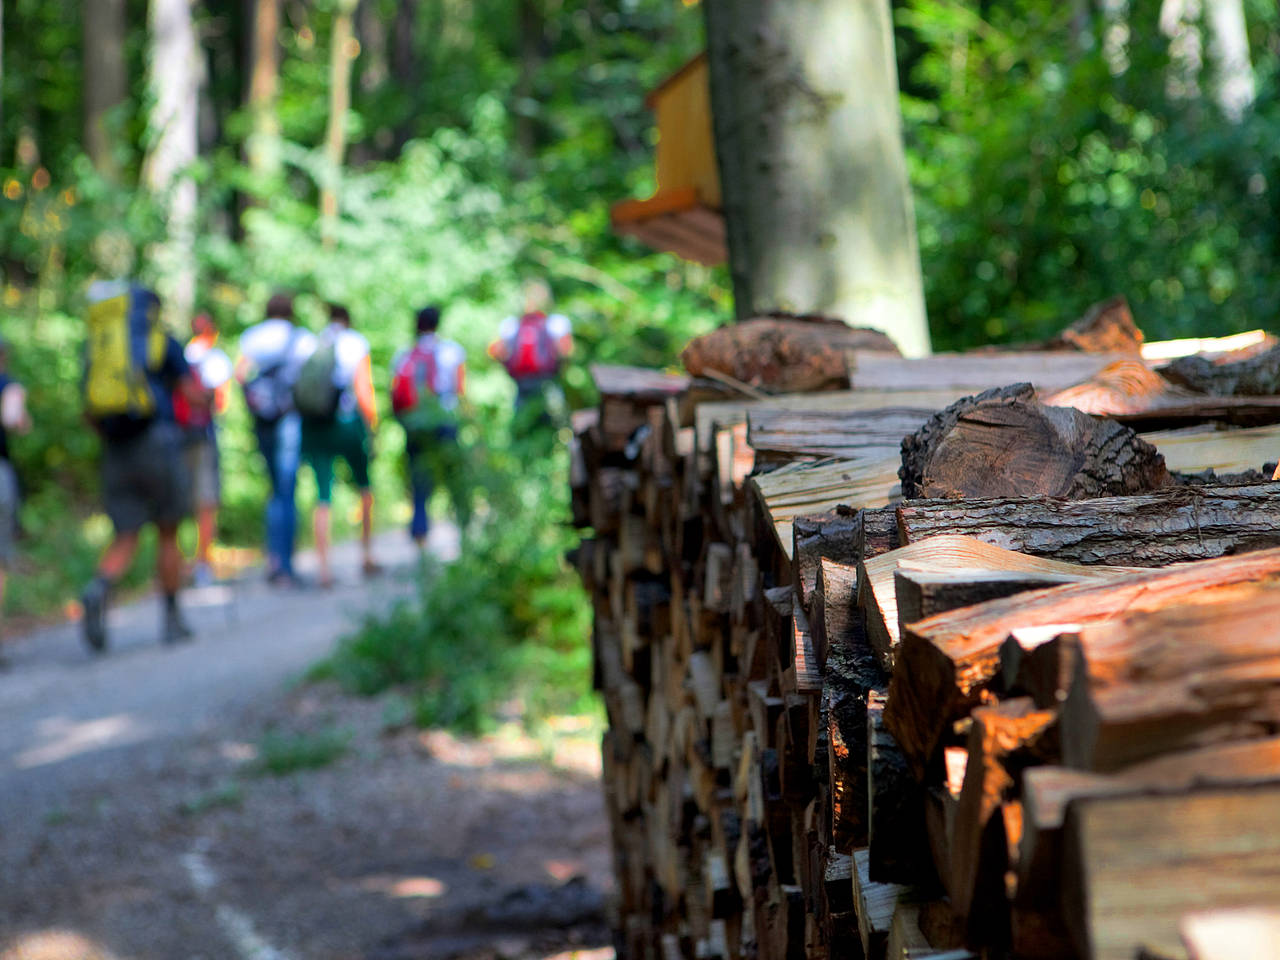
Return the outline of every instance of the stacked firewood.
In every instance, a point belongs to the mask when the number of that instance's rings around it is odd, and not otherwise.
[[[906,360],[883,353],[847,353],[850,390],[767,398],[732,374],[708,380],[623,368],[595,368],[601,404],[575,420],[573,488],[577,522],[590,530],[576,558],[595,605],[596,680],[608,708],[604,777],[616,859],[620,952],[631,958],[1014,957],[1266,957],[1280,919],[1280,484],[1270,481],[1280,441],[1280,402],[1273,393],[1241,395],[1153,375],[1153,359],[1063,350]],[[1181,367],[1227,380],[1240,363],[1256,381],[1273,347],[1266,342],[1237,355],[1187,357]],[[1092,415],[1063,404],[1061,399],[1088,397]]]

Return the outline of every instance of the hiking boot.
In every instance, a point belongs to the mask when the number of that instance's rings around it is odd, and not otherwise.
[[[161,638],[161,642],[166,645],[172,645],[193,638],[194,632],[179,611],[175,608],[165,611]]]
[[[106,582],[100,579],[96,579],[91,582],[82,595],[81,601],[83,610],[82,617],[82,632],[84,641],[91,651],[99,653],[104,651],[107,643],[105,619],[108,589]]]

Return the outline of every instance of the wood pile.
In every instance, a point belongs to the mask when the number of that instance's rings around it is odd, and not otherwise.
[[[1267,394],[1238,403],[1196,392],[1188,360],[1176,385],[1158,379],[1139,333],[1121,362],[1140,365],[1151,403],[1129,390],[1110,419],[1040,401],[1103,374],[1117,356],[1053,350],[913,359],[849,352],[850,390],[763,398],[737,384],[620,368],[594,369],[601,405],[574,420],[574,515],[588,531],[575,560],[594,601],[596,681],[608,709],[603,771],[615,852],[620,956],[664,960],[848,958],[1272,958],[1280,923],[1280,484],[1269,481],[1280,446],[1280,400]],[[1271,352],[1210,358],[1218,383],[1264,384]],[[1176,431],[1137,433],[1161,422],[1157,409],[1176,409]]]

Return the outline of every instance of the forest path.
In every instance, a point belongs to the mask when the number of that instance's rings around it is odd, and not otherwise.
[[[0,960],[239,960],[488,956],[541,957],[565,944],[602,940],[603,894],[609,871],[602,803],[590,759],[575,772],[549,766],[519,737],[470,743],[410,728],[402,701],[348,698],[331,685],[300,686],[292,682],[326,654],[366,611],[383,608],[411,590],[415,555],[403,532],[378,538],[377,553],[388,574],[363,581],[354,544],[335,550],[336,589],[272,590],[258,579],[188,592],[183,605],[198,636],[190,643],[164,648],[155,641],[160,613],[154,597],[113,608],[109,616],[110,652],[92,657],[81,644],[77,623],[54,626],[6,643],[0,681]],[[432,551],[446,559],[456,551],[456,534],[443,525],[433,532]],[[304,763],[312,752],[319,767],[270,776],[263,769],[268,754],[284,765]]]

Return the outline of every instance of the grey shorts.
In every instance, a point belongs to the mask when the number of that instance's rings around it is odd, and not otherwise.
[[[12,465],[7,459],[0,459],[0,567],[10,566],[15,554],[18,524],[19,492],[16,474]]]
[[[190,480],[193,503],[195,507],[214,506],[220,505],[220,473],[217,443],[215,438],[206,434],[193,439],[188,435],[184,451],[188,475]]]
[[[190,489],[182,448],[182,431],[176,424],[165,421],[155,421],[136,437],[121,441],[103,441],[103,492],[106,511],[118,533],[134,533],[148,522],[174,527],[190,513]]]

